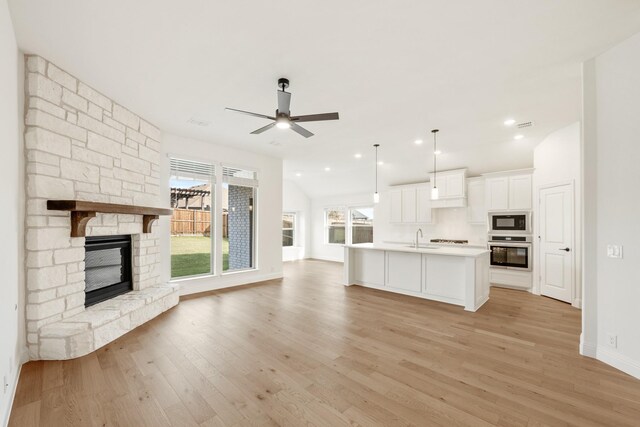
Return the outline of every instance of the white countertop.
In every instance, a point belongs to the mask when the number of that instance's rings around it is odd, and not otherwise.
[[[424,244],[417,249],[411,245],[393,244],[363,243],[361,244],[344,245],[347,247],[357,249],[364,249],[388,251],[394,251],[412,253],[420,253],[436,255],[472,257],[476,257],[489,252],[489,250],[485,248],[462,246],[439,246],[436,248],[426,248]]]

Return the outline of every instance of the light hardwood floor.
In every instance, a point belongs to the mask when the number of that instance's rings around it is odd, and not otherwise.
[[[175,308],[90,355],[66,362],[30,362],[23,367],[9,426],[176,426],[305,425],[330,426],[348,425],[481,426],[597,425],[640,426],[640,381],[595,360],[579,356],[580,311],[553,300],[517,291],[492,288],[490,301],[476,313],[464,312],[460,307],[358,287],[341,287],[342,265],[318,261],[285,263],[285,279],[183,299]]]

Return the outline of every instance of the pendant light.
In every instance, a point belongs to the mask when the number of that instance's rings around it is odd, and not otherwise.
[[[378,187],[378,150],[379,144],[374,144],[375,150],[375,191],[373,195],[373,201],[375,204],[379,203],[380,197],[379,198]]]
[[[433,129],[432,131],[434,139],[433,158],[434,165],[433,170],[433,185],[431,191],[431,200],[435,200],[439,199],[439,192],[436,183],[436,175],[437,171],[436,164],[436,157],[437,157],[436,153],[437,149],[436,142],[436,135],[439,130],[437,129]]]

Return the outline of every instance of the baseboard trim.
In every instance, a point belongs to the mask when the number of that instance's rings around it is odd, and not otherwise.
[[[580,338],[580,343],[579,347],[581,355],[593,358],[597,358],[597,347],[596,345],[592,343],[584,342],[583,337],[584,333],[581,333]]]
[[[8,426],[17,390],[17,388],[23,364],[28,360],[26,349],[22,352],[20,364],[17,368],[15,376],[12,380],[13,386],[10,391],[10,395],[8,397],[8,402],[7,411],[4,415],[3,426]]]
[[[601,361],[634,377],[640,379],[640,362],[639,362],[603,346],[597,346],[596,353],[596,358]]]
[[[231,276],[212,276],[193,282],[180,282],[180,297],[196,294],[212,291],[244,286],[270,280],[279,279],[283,278],[283,272],[273,272],[275,273],[261,274],[257,275],[251,274],[244,276],[240,276],[241,273]]]

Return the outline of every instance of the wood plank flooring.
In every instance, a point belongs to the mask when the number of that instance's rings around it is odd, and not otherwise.
[[[285,264],[285,279],[183,299],[177,307],[88,356],[69,361],[30,362],[23,367],[9,426],[242,426],[247,425],[384,426],[541,426],[640,426],[640,381],[592,359],[579,356],[580,311],[560,302],[517,291],[492,288],[490,301],[476,313],[464,312],[460,307],[354,286],[346,288],[341,285],[342,265],[312,260]]]

